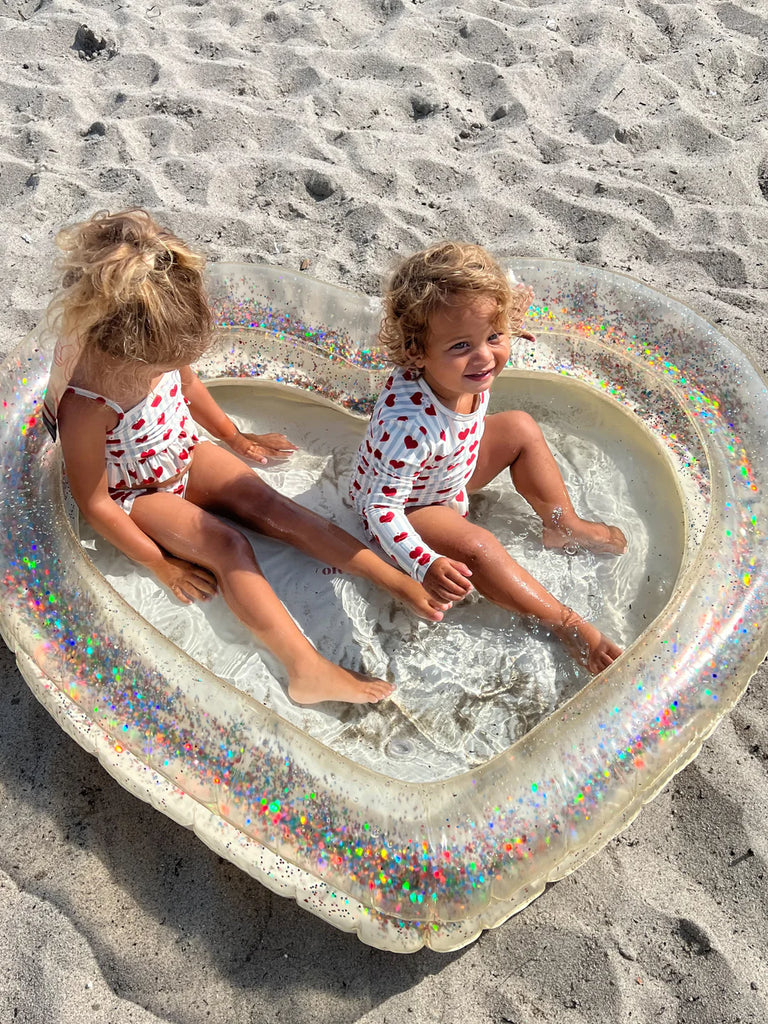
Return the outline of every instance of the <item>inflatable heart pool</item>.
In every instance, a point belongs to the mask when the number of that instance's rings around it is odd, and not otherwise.
[[[31,334],[5,363],[2,381],[2,632],[31,688],[68,733],[95,755],[123,786],[196,832],[207,844],[274,889],[375,946],[399,951],[456,949],[505,919],[602,847],[695,755],[705,738],[740,695],[768,648],[766,615],[765,454],[768,447],[768,395],[759,374],[742,352],[686,308],[630,279],[567,263],[519,260],[509,268],[534,289],[537,304],[530,313],[536,344],[522,343],[513,358],[519,380],[542,380],[555,396],[581,394],[607,436],[637,434],[637,472],[663,489],[675,540],[666,601],[617,662],[500,753],[470,770],[428,781],[407,781],[353,762],[185,655],[124,602],[94,566],[79,540],[64,498],[60,455],[42,427],[39,414],[53,345],[42,330]],[[271,267],[220,265],[211,268],[210,288],[222,329],[219,343],[198,368],[208,382],[258,379],[301,391],[315,402],[364,413],[383,376],[376,348],[377,305],[366,298]]]

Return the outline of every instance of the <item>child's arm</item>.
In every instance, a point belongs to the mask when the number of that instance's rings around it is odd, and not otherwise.
[[[380,406],[374,414],[375,429],[371,431],[358,456],[358,464],[351,483],[353,497],[364,488],[371,491],[363,497],[358,494],[356,505],[364,512],[369,528],[385,552],[408,574],[423,584],[429,569],[442,557],[426,543],[408,519],[406,511],[410,506],[417,507],[426,488],[420,475],[424,466],[429,463],[432,453],[425,435],[414,426],[413,422],[399,419],[394,415],[384,416]],[[457,600],[455,594],[441,600]]]
[[[236,454],[260,463],[265,464],[271,459],[287,458],[298,448],[282,434],[274,433],[259,435],[248,433],[241,433],[220,407],[194,371],[188,366],[181,370],[182,390],[189,403],[189,408],[193,419],[213,436],[227,444]]]
[[[68,395],[63,398],[58,411],[59,431],[70,490],[83,516],[96,531],[130,559],[146,567],[184,603],[197,599],[206,599],[217,591],[216,579],[208,570],[172,556],[161,548],[133,522],[108,494],[105,452],[105,435],[108,423],[107,417],[114,415],[109,408],[90,399],[75,395]]]
[[[371,484],[371,492],[362,504],[369,527],[384,551],[406,572],[422,584],[431,597],[442,602],[455,602],[463,599],[472,588],[468,578],[471,574],[466,565],[440,555],[426,543],[406,515],[406,496],[418,496],[418,475],[421,469],[420,460],[412,462],[407,458],[407,452],[400,453],[403,457],[390,459],[379,446],[372,446],[373,451],[364,456],[373,460],[380,450],[383,456],[378,460],[379,475]]]

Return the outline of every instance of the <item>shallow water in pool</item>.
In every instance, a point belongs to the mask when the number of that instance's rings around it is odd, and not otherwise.
[[[447,777],[478,765],[503,750],[579,690],[590,677],[571,660],[557,641],[474,595],[453,609],[442,624],[425,623],[371,586],[252,533],[250,537],[266,576],[305,633],[327,658],[397,683],[393,698],[377,706],[322,705],[304,709],[288,701],[281,668],[253,639],[218,598],[204,606],[182,607],[148,576],[82,526],[80,535],[93,560],[112,585],[153,625],[203,665],[347,757],[393,777],[417,781]],[[680,564],[685,526],[672,465],[640,423],[585,387],[553,378],[511,375],[496,382],[490,409],[526,408],[540,421],[580,515],[618,524],[630,540],[629,552],[621,558],[546,552],[540,544],[540,523],[505,473],[472,500],[470,517],[495,532],[513,556],[559,597],[624,646],[641,634],[670,597]],[[284,430],[302,449],[286,463],[258,470],[274,487],[364,538],[347,501],[347,481],[366,421],[271,385],[213,385],[216,397],[242,430]]]

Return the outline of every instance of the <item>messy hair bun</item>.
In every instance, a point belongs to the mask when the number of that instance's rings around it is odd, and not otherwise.
[[[181,365],[195,361],[209,345],[213,322],[203,282],[204,258],[159,224],[144,210],[134,209],[114,214],[99,212],[87,221],[63,228],[55,239],[63,254],[59,262],[63,289],[55,305],[56,326],[63,335],[79,336],[87,347],[118,359],[161,365]]]

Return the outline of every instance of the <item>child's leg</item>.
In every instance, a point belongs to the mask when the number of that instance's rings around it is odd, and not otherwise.
[[[501,607],[524,616],[533,616],[565,643],[573,657],[588,668],[590,672],[597,673],[612,663],[621,652],[620,648],[597,629],[559,601],[513,559],[492,533],[469,522],[447,506],[428,506],[409,513],[408,517],[424,540],[443,555],[465,563],[472,572],[471,581],[478,592]]]
[[[476,469],[469,483],[470,492],[479,490],[507,467],[517,490],[529,503],[543,521],[543,545],[548,548],[563,548],[573,544],[598,553],[623,554],[626,549],[626,537],[617,527],[582,519],[576,514],[558,467],[539,426],[531,416],[521,411],[508,411],[487,417],[484,435],[479,448]]]
[[[432,602],[420,584],[383,559],[360,541],[315,513],[279,494],[231,452],[206,442],[195,449],[186,496],[188,500],[210,511],[225,515],[265,535],[289,544],[317,559],[351,574],[368,579],[411,607],[419,616],[438,622],[449,605]]]
[[[308,704],[328,700],[336,700],[358,703],[375,702],[389,695],[395,689],[385,681],[369,679],[334,665],[322,657],[303,635],[262,574],[249,542],[239,531],[180,497],[165,492],[136,498],[131,513],[132,520],[163,549],[177,557],[210,569],[215,575],[223,597],[232,611],[284,665],[288,674],[288,693],[294,701]]]

